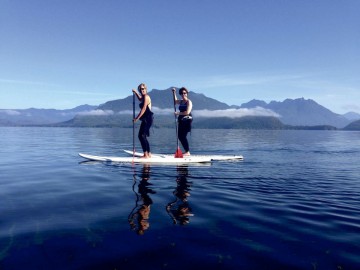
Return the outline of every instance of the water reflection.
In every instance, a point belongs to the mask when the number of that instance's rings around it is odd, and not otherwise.
[[[192,210],[189,204],[188,199],[190,195],[191,187],[192,183],[187,180],[189,174],[187,166],[178,166],[177,169],[176,188],[173,193],[175,197],[175,200],[167,204],[166,209],[169,215],[172,219],[174,224],[187,225],[190,221],[190,217],[193,216]]]
[[[137,182],[137,176],[135,172],[133,176],[134,178],[133,190],[136,196],[135,206],[129,215],[128,219],[131,229],[135,231],[138,235],[143,235],[146,230],[150,227],[149,219],[150,215],[151,206],[153,202],[149,194],[155,194],[156,192],[152,190],[150,186],[153,185],[149,182],[150,178],[151,169],[150,171],[150,165],[146,164],[145,163],[140,174],[140,182]],[[137,188],[136,192],[136,184],[138,183]]]

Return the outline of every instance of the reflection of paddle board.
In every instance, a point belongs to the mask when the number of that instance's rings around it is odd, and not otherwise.
[[[105,156],[101,156],[91,155],[79,153],[79,157],[80,156],[88,160],[96,161],[109,162],[130,163],[134,162],[135,163],[151,163],[165,164],[167,163],[172,164],[176,164],[199,163],[204,163],[211,162],[211,158],[207,157],[195,157],[191,156],[182,158],[176,158],[173,156],[161,156],[157,155],[147,159],[138,157],[125,157]]]
[[[191,155],[189,156],[184,156],[184,158],[204,158],[209,159],[212,161],[216,161],[235,160],[243,160],[243,156],[241,155]],[[170,155],[171,154],[155,154],[151,153],[152,157],[156,157],[169,158],[174,158],[174,154]],[[139,157],[143,155],[142,153],[135,152],[134,156]],[[123,150],[127,153],[131,155],[133,155],[133,151]],[[180,158],[175,158],[178,159],[182,159]]]

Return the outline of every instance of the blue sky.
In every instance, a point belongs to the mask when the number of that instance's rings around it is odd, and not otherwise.
[[[195,0],[135,0],[131,1],[119,0],[0,0],[0,109],[50,108],[67,109],[84,104],[98,105],[107,101],[126,97],[132,94],[130,90],[142,82],[147,84],[149,89],[165,89],[172,86],[185,86],[190,90],[229,104],[240,105],[253,99],[282,101],[287,98],[299,98],[312,99],[336,113],[344,113],[350,111],[360,112],[360,0],[274,0]]]

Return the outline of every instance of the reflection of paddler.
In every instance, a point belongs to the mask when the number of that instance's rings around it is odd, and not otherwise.
[[[148,194],[153,194],[157,193],[148,187],[152,184],[148,182],[150,178],[150,165],[144,165],[141,175],[141,180],[138,185],[138,193],[135,192],[137,196],[136,205],[132,212],[129,216],[129,222],[132,229],[136,231],[140,236],[148,229],[150,225],[149,221],[150,209],[151,205],[153,202]],[[142,205],[138,206],[138,201],[142,201]],[[135,182],[136,179],[134,175]]]
[[[150,226],[148,219],[149,221],[150,209],[150,205],[144,205],[146,204],[142,205],[138,211],[137,210],[138,215],[137,220],[138,218],[138,224],[139,226],[137,232],[140,235],[144,234],[144,231],[148,229]]]
[[[141,173],[140,177],[141,176],[142,181],[146,181],[149,180],[150,176],[150,165],[148,164],[144,164],[142,169]]]
[[[189,206],[188,199],[190,195],[191,187],[191,182],[187,181],[188,172],[188,168],[184,166],[178,166],[177,169],[178,175],[176,180],[177,186],[173,193],[176,197],[175,201],[169,203],[166,208],[168,213],[172,218],[175,224],[180,223],[178,224],[184,225],[190,222],[190,217],[193,216],[191,207]]]

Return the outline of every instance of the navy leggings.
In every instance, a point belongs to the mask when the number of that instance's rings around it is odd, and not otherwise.
[[[150,128],[146,122],[147,121],[142,121],[140,127],[138,135],[139,140],[141,144],[143,152],[150,152],[150,145],[147,139],[147,136],[149,136],[149,130]]]
[[[185,151],[185,152],[189,152],[189,144],[187,139],[187,135],[189,131],[189,129],[187,125],[181,124],[181,122],[179,122],[178,129],[178,136],[179,140],[181,143]]]

